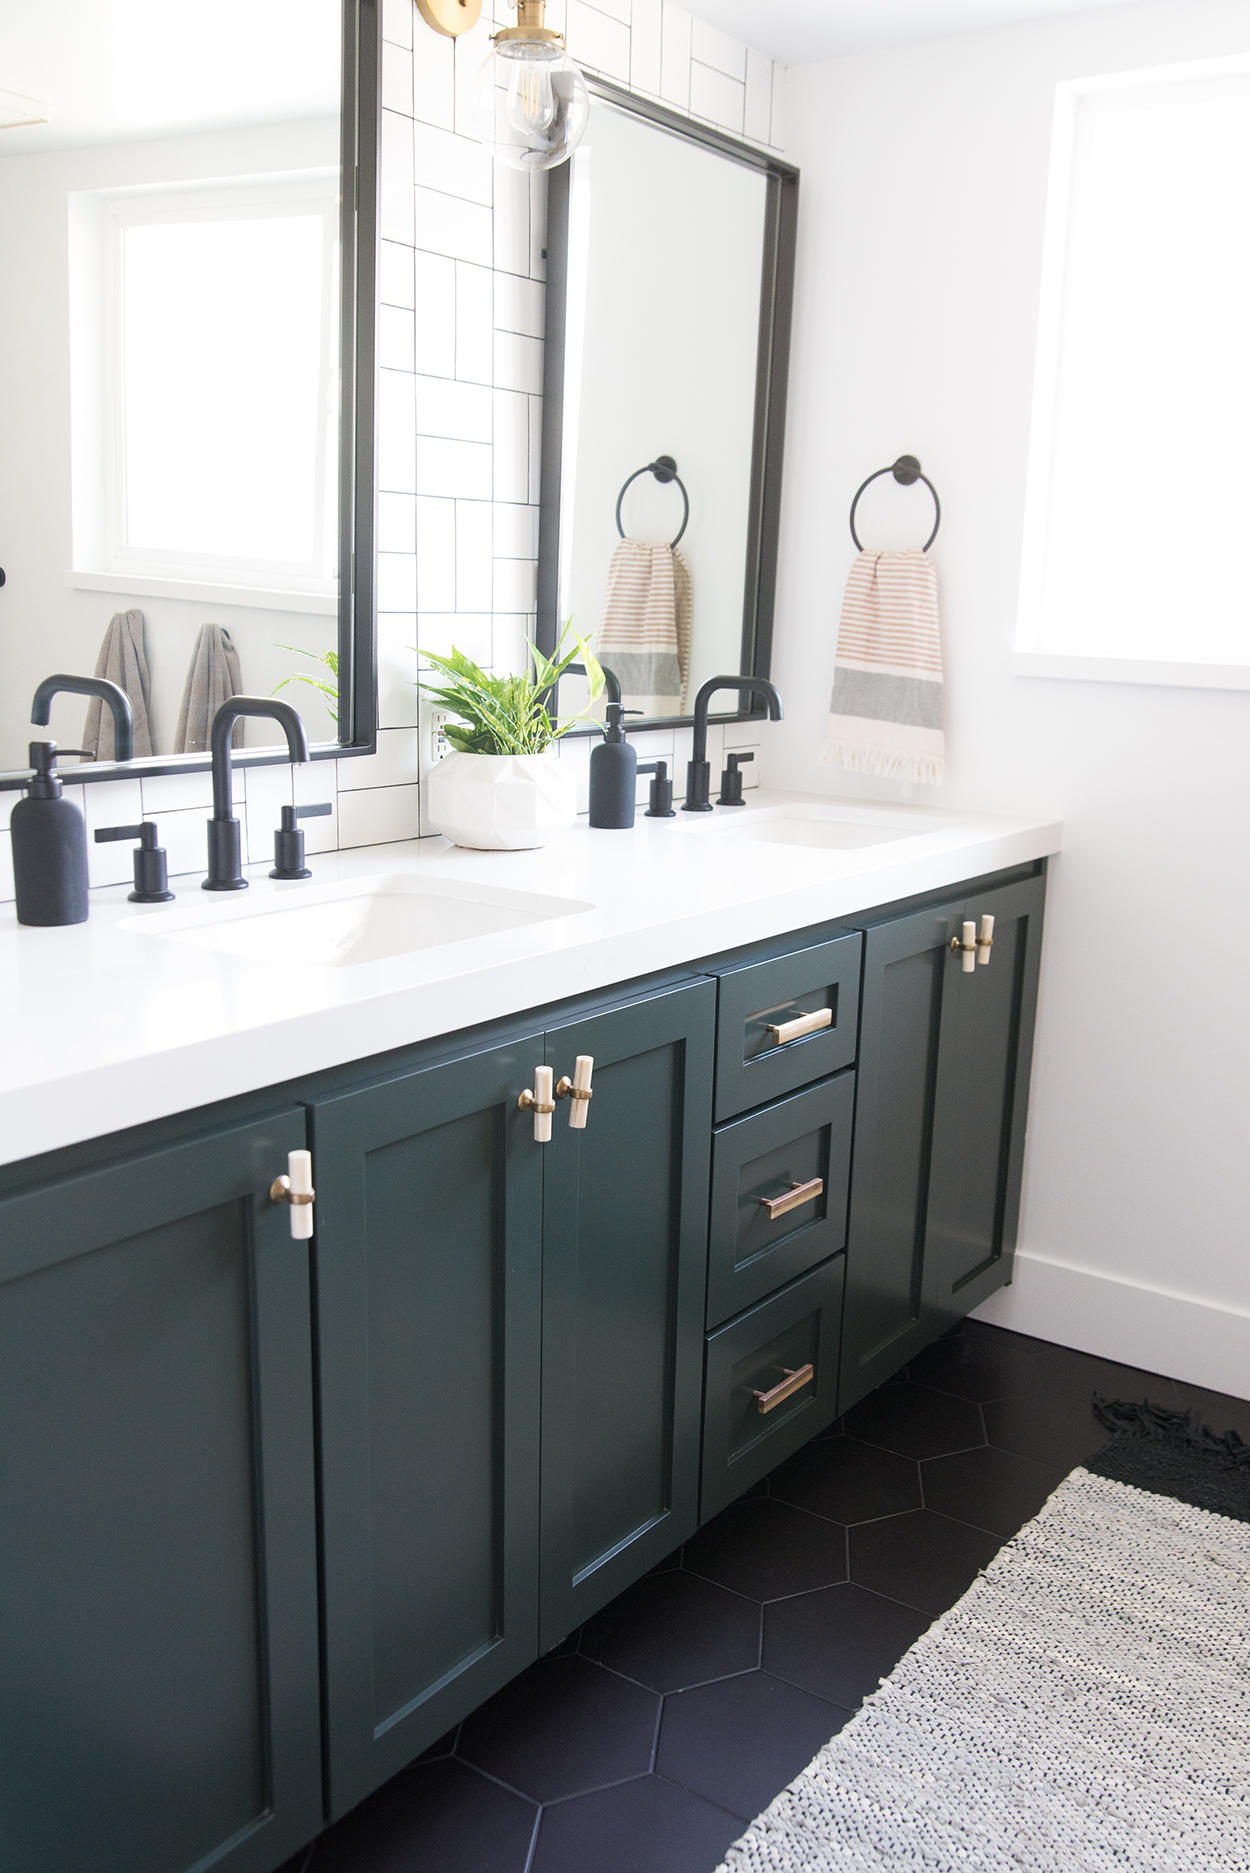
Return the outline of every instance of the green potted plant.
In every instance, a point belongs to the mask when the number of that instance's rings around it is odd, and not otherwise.
[[[563,718],[552,717],[546,706],[562,673],[575,661],[585,666],[592,704],[604,690],[604,676],[587,643],[569,624],[550,659],[529,645],[534,675],[493,675],[454,648],[448,657],[425,651],[421,654],[440,674],[441,681],[420,680],[427,697],[456,717],[443,731],[455,751],[432,768],[426,780],[426,810],[431,823],[454,843],[477,849],[529,849],[545,845],[577,817],[576,778],[558,759],[554,744],[588,712]]]

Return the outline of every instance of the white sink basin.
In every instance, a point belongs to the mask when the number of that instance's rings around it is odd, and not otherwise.
[[[166,939],[283,968],[338,968],[355,966],[589,911],[595,907],[587,902],[402,875],[381,875],[321,886],[293,886],[247,899],[216,900],[208,907],[137,915],[122,924],[140,936]]]
[[[694,829],[711,837],[788,846],[836,850],[864,848],[943,830],[947,822],[925,815],[840,805],[796,804],[755,810],[745,808],[741,818],[725,815]]]

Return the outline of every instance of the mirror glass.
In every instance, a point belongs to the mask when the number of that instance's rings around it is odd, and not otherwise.
[[[202,752],[214,700],[231,693],[268,694],[296,672],[308,679],[282,691],[304,715],[312,741],[336,739],[339,588],[340,214],[342,10],[340,0],[218,0],[209,10],[188,0],[0,0],[0,251],[5,255],[0,330],[0,770],[26,767],[31,693],[52,672],[110,676],[132,694],[136,757]],[[111,758],[111,719],[75,696],[58,696],[47,735]],[[271,723],[248,722],[247,743],[273,745]]]
[[[625,706],[654,721],[688,716],[699,685],[712,674],[760,668],[754,658],[764,448],[769,430],[767,383],[773,333],[761,313],[772,306],[776,261],[776,167],[729,147],[596,94],[586,137],[574,154],[549,227],[549,293],[564,288],[557,310],[558,385],[548,360],[548,393],[560,405],[558,490],[545,470],[542,555],[555,558],[554,626],[571,618],[621,682]],[[572,681],[560,697],[565,710],[576,702]]]

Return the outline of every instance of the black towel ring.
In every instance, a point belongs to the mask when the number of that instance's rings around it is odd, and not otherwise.
[[[857,490],[852,502],[850,512],[850,529],[854,543],[859,551],[865,551],[855,529],[855,514],[858,501],[871,482],[883,475],[892,474],[898,483],[905,486],[914,484],[918,480],[923,481],[933,497],[935,508],[935,522],[931,533],[922,550],[927,551],[935,539],[941,523],[941,512],[940,503],[936,489],[928,477],[922,473],[919,460],[911,455],[902,455],[891,465],[870,475]]]
[[[621,520],[622,503],[625,493],[634,480],[647,473],[653,474],[658,482],[665,484],[675,481],[682,492],[684,507],[683,522],[670,544],[674,548],[683,536],[688,524],[690,511],[688,493],[677,472],[676,459],[663,454],[630,476],[621,489],[616,506],[616,522],[620,538],[626,537]]]

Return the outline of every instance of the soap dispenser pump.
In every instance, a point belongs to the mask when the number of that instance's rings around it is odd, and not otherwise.
[[[62,782],[56,773],[57,743],[49,741],[29,743],[29,761],[34,773],[26,785],[26,795],[13,806],[10,821],[14,872],[17,921],[23,925],[48,927],[78,924],[88,919],[88,867],[84,817],[77,807],[63,796]]]
[[[623,718],[626,712],[618,701],[606,704],[607,725],[603,742],[592,750],[590,761],[589,804],[589,826],[601,829],[628,829],[633,827],[635,819],[637,753],[625,737]]]

